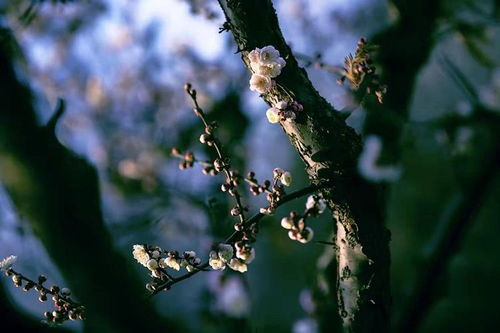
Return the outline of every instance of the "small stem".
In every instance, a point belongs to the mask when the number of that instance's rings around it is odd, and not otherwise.
[[[195,163],[205,167],[213,167],[213,163],[206,161],[199,160],[195,158],[193,158],[193,163]],[[179,159],[184,160],[185,158],[185,156],[176,151],[172,151],[170,154],[170,155]]]
[[[278,207],[288,202],[301,197],[308,194],[313,193],[319,190],[332,186],[333,182],[325,182],[318,185],[311,185],[300,190],[296,191],[284,196],[277,204],[277,208]],[[168,290],[171,286],[192,276],[200,272],[209,267],[208,261],[196,267],[198,269],[192,272],[187,273],[176,278],[172,277],[172,280],[166,282],[160,285],[152,292],[151,297],[166,289]],[[257,213],[244,222],[244,226],[248,226],[253,223],[257,223],[267,215],[261,213]],[[225,243],[229,243],[233,242],[239,238],[240,232],[235,230],[225,241]]]
[[[205,114],[200,106],[199,106],[196,95],[196,90],[192,89],[190,84],[186,84],[185,90],[190,97],[193,103],[194,107],[194,111],[197,116],[201,119],[206,129],[211,127],[207,122]],[[229,184],[232,179],[230,172],[229,167],[226,163],[226,159],[223,155],[222,150],[218,141],[214,136],[212,146],[216,152],[217,156],[223,163],[222,167],[224,172],[226,176],[226,180]],[[233,191],[236,203],[239,213],[238,215],[241,223],[244,223],[245,219],[244,212],[244,208],[241,202],[241,196],[235,188],[234,193]]]

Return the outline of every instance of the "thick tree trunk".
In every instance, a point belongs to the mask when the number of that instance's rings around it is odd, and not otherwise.
[[[304,162],[306,171],[312,183],[317,184],[327,181],[333,181],[335,185],[322,192],[333,212],[333,216],[338,230],[336,238],[338,267],[337,272],[339,314],[347,331],[356,332],[384,332],[388,330],[390,301],[389,268],[390,259],[389,250],[389,234],[383,224],[383,206],[379,204],[376,187],[363,181],[356,172],[357,158],[361,149],[360,139],[353,129],[347,126],[342,116],[314,89],[304,69],[300,68],[289,47],[282,36],[274,9],[270,0],[220,0],[219,2],[226,16],[227,26],[232,32],[244,62],[249,67],[247,53],[255,48],[270,45],[274,46],[286,60],[286,65],[280,76],[276,78],[277,86],[262,97],[270,106],[282,100],[291,102],[291,97],[304,106],[304,112],[298,114],[294,122],[281,122],[284,131]]]

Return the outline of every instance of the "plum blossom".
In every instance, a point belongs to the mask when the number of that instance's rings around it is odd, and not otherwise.
[[[292,177],[291,173],[287,171],[282,174],[280,180],[282,184],[286,186],[290,186],[292,182]]]
[[[272,80],[267,76],[257,74],[253,74],[249,82],[250,84],[250,90],[260,92],[258,93],[263,94],[269,91],[272,87]]]
[[[279,114],[280,111],[276,108],[269,108],[266,112],[266,116],[269,122],[272,123],[277,123],[281,120],[281,116]]]
[[[243,273],[247,271],[247,267],[246,263],[242,260],[237,258],[232,258],[228,265],[231,269]]]
[[[282,66],[277,63],[269,64],[267,65],[259,63],[251,63],[251,67],[253,72],[256,74],[262,75],[267,77],[274,78],[280,75],[281,74]]]
[[[259,56],[259,61],[263,64],[272,64],[276,62],[280,58],[280,54],[279,51],[275,49],[271,44],[260,49]]]
[[[315,208],[317,210],[318,214],[322,214],[326,208],[326,201],[323,199],[319,197],[314,195],[310,195],[307,200],[306,203],[306,209],[311,209]]]
[[[162,263],[162,266],[169,267],[177,271],[179,271],[181,266],[180,265],[180,261],[173,257],[168,257],[164,259]]]
[[[143,245],[134,245],[133,248],[133,255],[136,260],[142,265],[146,267],[147,267],[147,264],[150,259],[150,257]]]
[[[242,247],[241,249],[240,247],[236,253],[236,257],[242,260],[247,264],[250,264],[253,260],[255,257],[255,249],[250,247]]]
[[[209,253],[209,264],[213,270],[221,270],[225,268],[225,263],[214,250]]]
[[[289,217],[283,217],[281,221],[281,226],[286,229],[292,229],[294,226],[293,219],[292,219]]]
[[[253,74],[250,80],[250,90],[259,92],[261,94],[267,93],[274,85],[272,78],[275,78],[281,74],[282,68],[286,65],[286,61],[280,56],[279,51],[272,46],[269,45],[262,48],[263,49],[257,48],[253,50],[248,54],[248,58],[250,61],[250,67],[253,73]]]

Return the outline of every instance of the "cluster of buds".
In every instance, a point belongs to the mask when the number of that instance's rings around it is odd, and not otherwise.
[[[311,227],[306,226],[306,217],[308,217],[304,215],[302,216],[298,215],[296,211],[291,211],[289,216],[283,217],[281,221],[281,226],[288,230],[288,235],[290,239],[298,241],[302,243],[306,243],[310,241],[313,237],[314,233]]]
[[[210,252],[209,255],[209,265],[215,270],[223,270],[227,266],[231,269],[243,273],[247,271],[248,269],[247,265],[251,263],[255,257],[255,249],[251,247],[248,241],[239,241],[234,244],[234,249],[231,244],[218,244],[217,249]]]
[[[266,117],[270,123],[277,123],[281,121],[288,121],[290,122],[296,119],[298,113],[303,112],[303,106],[296,101],[289,103],[285,101],[281,101],[276,103],[274,107],[269,108],[266,112]]]
[[[280,55],[279,51],[270,45],[262,48],[263,49],[257,48],[253,50],[247,55],[250,62],[250,67],[253,73],[249,83],[250,83],[250,90],[255,91],[261,94],[267,93],[270,89],[274,87],[275,83],[273,79],[280,75],[282,69],[286,64],[285,60]]]
[[[11,277],[15,286],[26,292],[30,290],[34,290],[38,292],[39,296],[38,298],[41,303],[47,301],[50,295],[54,305],[54,310],[45,312],[44,314],[46,323],[51,324],[60,324],[68,320],[84,320],[85,308],[70,298],[71,293],[68,288],[61,288],[55,285],[48,287],[44,286],[44,284],[48,279],[43,275],[38,276],[37,281],[35,281],[15,271],[12,266],[16,260],[16,256],[10,256],[0,261],[0,269],[5,272],[5,275]]]
[[[226,178],[226,182],[225,183],[221,185],[221,191],[223,192],[227,192],[230,196],[235,196],[236,192],[236,189],[239,185],[241,181],[241,177],[238,172],[239,171],[233,170],[228,171],[229,177]],[[235,214],[238,215],[240,214]]]
[[[326,208],[326,203],[324,199],[317,195],[312,195],[308,197],[306,204],[306,209],[304,213],[300,215],[295,211],[290,212],[289,216],[283,217],[281,221],[281,226],[288,230],[288,235],[290,239],[298,241],[302,243],[306,243],[310,241],[313,237],[314,233],[312,229],[307,226],[307,217],[313,217],[317,216],[322,213],[323,213]]]
[[[323,213],[325,210],[327,206],[326,201],[319,195],[311,195],[307,198],[306,205],[306,213],[311,216],[318,216],[318,215]]]
[[[256,196],[265,192],[267,193],[271,193],[270,187],[271,185],[271,181],[269,180],[265,180],[261,185],[255,177],[255,173],[252,171],[247,174],[245,181],[250,184],[249,185],[249,189],[251,193],[255,196]]]
[[[194,251],[186,251],[181,255],[176,251],[166,251],[157,246],[139,245],[133,245],[133,255],[137,262],[149,269],[153,278],[161,281],[172,280],[172,278],[166,270],[168,268],[178,271],[182,268],[185,268],[189,273],[201,269],[201,260]],[[153,291],[155,290],[156,283],[148,283],[146,286],[148,290]]]
[[[175,148],[171,148],[171,154],[172,156],[180,159],[179,168],[181,170],[188,169],[193,167],[195,162],[197,162],[193,153],[188,151],[189,152],[182,153],[179,149]]]
[[[159,262],[160,268],[166,268],[168,267],[178,271],[182,268],[185,268],[188,272],[192,272],[196,270],[201,264],[201,259],[196,256],[196,251],[184,251],[181,256],[177,251],[168,251],[166,257],[161,259]]]
[[[249,184],[250,188],[250,192],[254,195],[258,195],[266,192],[266,198],[270,205],[266,207],[260,209],[260,213],[267,215],[272,215],[276,209],[279,201],[285,194],[284,186],[290,186],[292,182],[292,176],[290,172],[284,170],[276,167],[273,171],[273,182],[266,180],[260,185],[258,181],[255,177],[255,172],[249,172],[245,181]]]
[[[366,88],[366,93],[375,95],[381,104],[383,101],[383,96],[386,92],[386,87],[380,83],[378,74],[375,73],[376,69],[371,58],[371,52],[373,48],[368,45],[366,39],[361,38],[358,42],[354,57],[351,53],[346,57],[344,63],[343,76],[336,81],[340,84],[343,84],[346,79],[350,82],[351,86],[354,90],[358,90],[363,83]]]

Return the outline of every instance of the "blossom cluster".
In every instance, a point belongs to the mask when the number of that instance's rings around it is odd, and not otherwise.
[[[280,200],[285,194],[284,186],[290,186],[292,182],[293,178],[291,173],[280,168],[275,168],[273,171],[273,182],[266,180],[261,184],[256,180],[254,172],[249,172],[245,180],[250,186],[250,192],[254,195],[259,195],[266,192],[266,198],[270,205],[268,207],[264,207],[260,209],[260,213],[267,215],[272,215],[274,212]]]
[[[54,310],[45,312],[44,314],[45,318],[44,322],[48,324],[60,324],[68,320],[84,319],[85,313],[85,307],[76,302],[70,298],[71,292],[68,288],[61,288],[55,285],[49,287],[43,286],[47,279],[44,275],[40,275],[37,280],[33,280],[14,270],[12,265],[18,260],[16,256],[12,255],[0,261],[0,270],[6,273],[4,275],[11,277],[15,286],[26,292],[34,289],[39,295],[38,299],[41,303],[47,301],[50,295],[54,305]]]
[[[165,251],[158,247],[147,247],[143,245],[133,245],[133,256],[139,263],[150,270],[153,277],[163,280],[165,272],[162,269],[170,268],[178,271],[182,268],[184,268],[189,272],[194,272],[201,263],[201,259],[197,257],[195,251],[186,251],[181,255],[176,251]]]
[[[248,58],[250,61],[250,66],[253,73],[250,82],[250,90],[259,92],[261,94],[267,93],[275,84],[275,83],[272,79],[280,75],[282,69],[286,64],[285,60],[280,55],[279,51],[270,45],[262,48],[263,49],[257,48],[253,50],[248,54]]]
[[[285,101],[281,101],[276,103],[274,107],[269,108],[266,112],[266,117],[270,123],[277,123],[280,121],[291,121],[295,120],[298,113],[303,111],[303,106],[296,101],[291,102],[293,103],[288,103]]]
[[[290,186],[292,182],[292,177],[291,173],[280,168],[277,168],[273,169],[273,178],[275,179],[279,179],[282,184],[286,186]]]
[[[214,250],[209,253],[209,265],[215,270],[221,270],[225,269],[226,265],[233,270],[243,273],[247,271],[247,264],[251,263],[255,257],[255,249],[248,244],[249,243],[243,241],[239,241],[234,244],[236,251],[234,251],[232,244],[219,244],[217,251]]]
[[[303,215],[300,215],[295,211],[290,212],[289,216],[283,217],[281,221],[281,226],[288,230],[288,235],[290,239],[298,241],[302,243],[306,243],[310,241],[313,237],[314,233],[312,229],[306,225],[306,219],[311,216],[316,216],[323,213],[326,208],[326,201],[319,196],[315,195],[312,195],[308,197],[306,204],[306,209]]]

